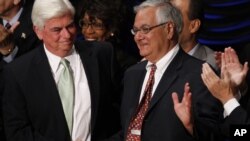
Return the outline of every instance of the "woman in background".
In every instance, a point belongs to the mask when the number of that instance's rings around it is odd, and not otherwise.
[[[120,30],[125,26],[123,25],[124,21],[125,9],[121,2],[122,1],[116,0],[118,1],[102,0],[95,0],[86,3],[82,10],[79,22],[79,27],[80,25],[82,35],[85,40],[94,41],[106,41],[110,42],[113,46],[116,53],[117,59],[123,71],[124,71],[130,66],[136,63],[140,58],[137,58],[125,50],[124,43],[122,39],[123,32]]]

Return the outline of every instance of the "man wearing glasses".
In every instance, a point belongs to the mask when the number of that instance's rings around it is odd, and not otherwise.
[[[132,32],[135,41],[139,49],[140,55],[145,58],[145,60],[133,66],[126,71],[124,79],[124,91],[122,101],[121,114],[122,126],[123,132],[120,132],[120,137],[127,141],[192,141],[198,138],[203,141],[210,140],[211,131],[209,130],[217,121],[219,113],[217,110],[221,108],[219,104],[209,93],[207,89],[202,82],[200,75],[203,62],[190,56],[185,53],[178,44],[178,35],[181,31],[182,21],[180,13],[170,3],[148,0],[135,7],[136,15]],[[193,109],[194,127],[189,124],[184,126],[175,114],[172,98],[172,92],[176,91],[180,92],[177,94],[183,94],[183,86],[187,81],[192,88]],[[195,130],[190,135],[189,130],[194,128]],[[177,96],[182,97],[182,95]]]

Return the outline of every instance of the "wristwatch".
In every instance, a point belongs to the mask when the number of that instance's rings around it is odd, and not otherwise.
[[[4,49],[0,50],[0,53],[4,56],[8,56],[10,53],[11,55],[11,53],[14,49],[15,48],[14,44],[11,44],[9,48],[8,49]]]

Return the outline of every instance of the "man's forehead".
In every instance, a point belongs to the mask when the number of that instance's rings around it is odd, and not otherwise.
[[[150,8],[147,8],[139,10],[137,14],[136,13],[135,24],[136,22],[139,23],[148,22],[152,22],[156,21],[155,10],[155,9]]]
[[[45,25],[59,25],[70,24],[74,22],[74,20],[72,16],[68,15],[63,15],[65,16],[54,17],[49,19],[45,21]]]

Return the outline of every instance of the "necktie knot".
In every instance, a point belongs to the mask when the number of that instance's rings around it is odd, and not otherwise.
[[[61,64],[65,67],[63,68],[69,68],[70,66],[70,62],[66,59],[61,59],[60,64]]]
[[[152,64],[151,67],[151,74],[150,72],[151,75],[154,74],[157,68],[158,67],[154,64]]]
[[[11,24],[10,23],[6,23],[5,27],[6,29],[10,29],[11,28]]]
[[[151,67],[151,69],[155,71],[157,68],[158,67],[154,64],[152,64]]]
[[[151,70],[149,76],[148,83],[147,81],[146,89],[148,89],[149,85],[153,85],[154,83],[154,75],[157,68],[155,64],[152,64],[151,66]]]

